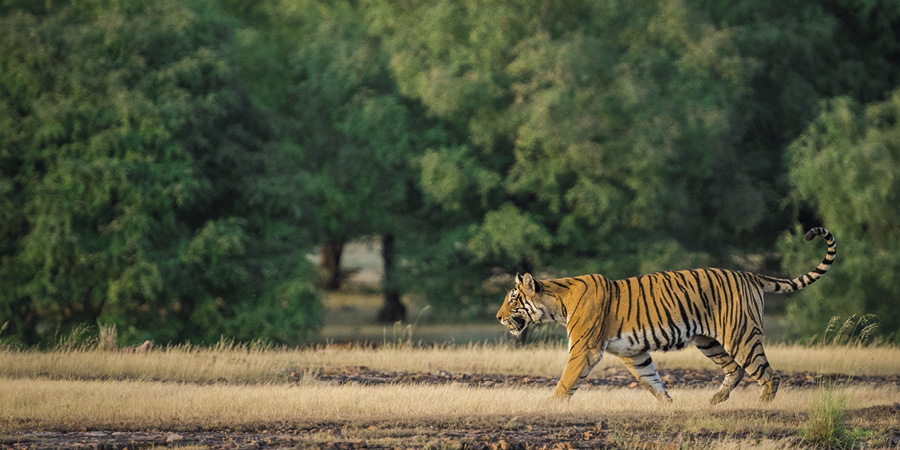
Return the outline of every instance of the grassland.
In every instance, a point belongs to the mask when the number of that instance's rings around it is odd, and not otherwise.
[[[891,406],[900,400],[897,386],[855,386],[852,381],[838,386],[820,386],[812,389],[784,388],[772,404],[757,403],[757,388],[738,389],[728,402],[711,408],[707,402],[713,387],[672,389],[673,405],[661,405],[640,389],[585,388],[569,402],[550,401],[548,389],[523,386],[489,388],[442,384],[391,384],[375,386],[322,382],[314,373],[362,365],[371,369],[417,372],[464,372],[558,376],[565,359],[565,349],[555,344],[520,349],[491,345],[412,347],[400,345],[375,348],[320,347],[292,349],[223,344],[213,348],[179,346],[142,353],[78,349],[47,351],[0,350],[0,447],[55,445],[61,441],[34,441],[34,431],[57,432],[70,439],[93,432],[176,432],[191,436],[217,432],[231,437],[195,442],[202,448],[224,448],[244,433],[263,433],[281,446],[349,448],[368,446],[487,448],[501,444],[548,448],[557,443],[620,448],[651,448],[675,443],[686,448],[740,448],[801,446],[810,408],[827,392],[839,392],[848,416],[845,434],[861,448],[889,445],[900,416]],[[900,349],[894,347],[774,346],[769,349],[770,360],[785,373],[795,370],[871,375],[900,373]],[[655,356],[662,372],[669,368],[705,370],[712,366],[695,349]],[[290,372],[305,374],[298,380],[289,378]],[[609,357],[604,365],[621,364]],[[172,444],[158,438],[158,445]],[[602,367],[594,372],[602,377]]]
[[[328,297],[327,341],[339,344],[292,348],[224,343],[212,347],[166,346],[147,352],[111,351],[110,345],[62,346],[54,350],[26,351],[0,347],[0,449],[81,447],[129,449],[171,447],[195,449],[322,448],[338,449],[359,448],[666,448],[877,448],[900,446],[900,389],[895,381],[879,384],[871,379],[895,380],[900,371],[900,348],[892,346],[797,345],[771,344],[765,349],[772,364],[780,373],[846,374],[850,381],[783,387],[773,403],[760,404],[757,386],[739,387],[727,402],[712,407],[707,403],[722,373],[696,349],[653,354],[660,372],[686,370],[705,376],[708,381],[695,386],[677,385],[669,388],[675,403],[663,406],[640,388],[584,386],[569,402],[550,401],[551,387],[511,383],[493,387],[447,382],[389,382],[375,386],[352,380],[333,381],[322,374],[350,372],[364,366],[368,371],[558,377],[566,360],[566,346],[553,342],[516,348],[490,336],[492,324],[451,325],[443,322],[393,328],[371,323],[379,298],[364,294]],[[375,348],[340,344],[344,336],[356,336],[361,327],[382,338]],[[590,376],[602,379],[623,366],[615,357],[607,356]],[[426,335],[425,341],[454,342],[458,344],[412,345]]]
[[[364,366],[377,370],[420,372],[437,371],[552,376],[559,376],[566,360],[566,348],[559,345],[541,345],[519,349],[504,345],[433,346],[423,347],[391,345],[373,348],[322,346],[297,349],[287,348],[258,347],[223,343],[214,347],[177,346],[146,353],[113,352],[79,349],[37,352],[33,351],[0,350],[0,377],[11,378],[92,379],[126,379],[209,383],[222,382],[261,383],[284,382],[290,372],[330,370],[350,366]],[[779,344],[766,347],[772,366],[783,372],[807,371],[856,375],[888,375],[900,373],[900,350],[896,347],[817,346],[805,347]],[[716,366],[695,349],[689,348],[681,351],[654,354],[654,361],[661,372],[671,368],[716,370]],[[594,371],[597,377],[605,368],[621,366],[617,358],[608,355]]]

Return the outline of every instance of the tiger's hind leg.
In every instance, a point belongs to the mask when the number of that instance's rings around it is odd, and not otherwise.
[[[714,339],[704,336],[697,336],[693,342],[701,352],[720,367],[725,372],[725,377],[716,393],[710,399],[710,404],[718,404],[728,399],[731,391],[735,388],[745,375],[744,369],[735,362],[733,357],[726,351],[719,342]]]
[[[667,391],[665,385],[661,379],[653,362],[648,352],[644,352],[631,357],[619,356],[627,368],[639,381],[643,385],[649,389],[660,402],[673,402]]]
[[[741,350],[740,348],[736,357],[746,362],[742,365],[750,378],[758,382],[762,387],[761,395],[758,399],[763,402],[769,402],[773,400],[777,392],[780,382],[780,376],[771,368],[764,352],[761,340],[761,334],[758,334],[755,338],[750,340]]]
[[[778,385],[781,384],[781,378],[770,365],[765,353],[761,342],[751,348],[753,349],[747,357],[744,367],[751,379],[756,381],[763,387],[762,391],[759,395],[759,401],[764,402],[770,402],[775,399],[775,395],[778,391]]]

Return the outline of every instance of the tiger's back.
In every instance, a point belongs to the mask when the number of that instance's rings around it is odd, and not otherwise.
[[[718,340],[733,341],[737,334],[762,332],[763,293],[762,284],[755,274],[715,268],[696,269],[659,272],[615,281],[610,284],[610,311],[607,332],[607,352],[628,356],[647,351],[665,351],[685,348],[698,334]]]

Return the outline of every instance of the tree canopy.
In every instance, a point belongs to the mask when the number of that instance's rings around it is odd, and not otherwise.
[[[41,341],[80,323],[112,322],[118,325],[124,337],[152,337],[165,340],[215,341],[223,335],[249,340],[261,335],[296,343],[318,322],[319,298],[308,282],[308,265],[293,247],[303,246],[294,205],[286,205],[266,171],[283,156],[265,144],[272,130],[250,103],[248,90],[238,78],[228,58],[233,49],[233,29],[174,1],[124,3],[114,6],[99,2],[80,2],[43,17],[18,11],[2,19],[0,102],[2,180],[0,194],[3,214],[0,250],[0,316],[11,321],[9,332],[27,342]]]
[[[407,292],[453,317],[478,316],[499,298],[504,277],[521,270],[554,277],[598,272],[616,278],[658,270],[714,265],[794,277],[814,266],[822,248],[801,243],[803,228],[823,224],[838,237],[838,262],[819,287],[784,301],[801,337],[823,332],[831,315],[878,314],[884,334],[900,337],[899,301],[893,277],[900,263],[896,182],[900,12],[890,0],[793,3],[743,0],[726,4],[706,0],[623,2],[505,0],[489,3],[468,0],[362,1],[278,0],[45,1],[0,0],[0,324],[3,336],[36,345],[81,324],[115,323],[123,338],[207,342],[223,337],[297,343],[314,337],[322,315],[316,271],[306,256],[320,248],[331,261],[331,281],[339,281],[340,255],[345,241],[379,235],[384,243],[386,300]]]
[[[835,316],[876,314],[883,329],[900,330],[900,313],[895,299],[900,298],[900,290],[893,274],[900,269],[900,259],[896,255],[900,245],[900,210],[896,207],[900,198],[900,90],[894,90],[886,100],[862,106],[850,98],[842,97],[826,102],[821,113],[789,148],[790,180],[798,199],[811,205],[833,229],[840,230],[838,257],[833,277],[823,278],[822,286],[803,295],[790,305],[789,312],[797,327],[798,336],[824,331],[816,328]],[[822,247],[812,249],[801,245],[800,232],[788,234],[782,238],[780,246],[785,257],[785,266],[797,273],[802,273],[802,267],[810,267]]]

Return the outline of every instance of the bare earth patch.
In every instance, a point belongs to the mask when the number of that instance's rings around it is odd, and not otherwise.
[[[514,417],[484,418],[465,422],[419,424],[398,422],[356,423],[323,423],[299,427],[274,424],[264,429],[238,430],[227,429],[188,431],[112,431],[108,430],[40,431],[26,432],[0,437],[0,449],[55,449],[59,448],[98,449],[136,449],[165,447],[223,449],[267,449],[290,448],[353,449],[429,448],[442,449],[566,449],[613,448],[669,449],[690,448],[719,448],[726,446],[745,448],[803,448],[803,443],[789,426],[774,432],[731,432],[709,429],[682,431],[660,423],[652,417],[615,416],[594,422],[578,422],[543,420],[529,421]],[[857,448],[900,448],[900,427],[889,428],[876,442],[859,442]],[[801,423],[804,418],[790,414],[767,413],[748,413],[747,419],[756,420],[760,414],[772,422]],[[850,413],[855,416],[891,412],[857,410]]]
[[[408,383],[441,384],[453,383],[476,387],[539,386],[554,387],[559,378],[521,375],[460,373],[451,373],[447,371],[429,372],[377,371],[364,366],[348,366],[339,370],[320,371],[311,373],[291,372],[288,376],[289,381],[298,382],[311,375],[319,380],[341,384],[354,383],[366,385],[375,385],[393,383]],[[900,374],[871,376],[838,374],[819,374],[807,371],[781,375],[781,387],[809,388],[825,385],[834,385],[848,383],[859,385],[894,386],[900,388]],[[707,387],[717,385],[724,376],[720,371],[697,369],[668,369],[659,373],[668,387]],[[639,388],[636,380],[624,367],[609,367],[594,374],[584,381],[583,386]],[[756,384],[745,378],[739,386],[746,387]]]

